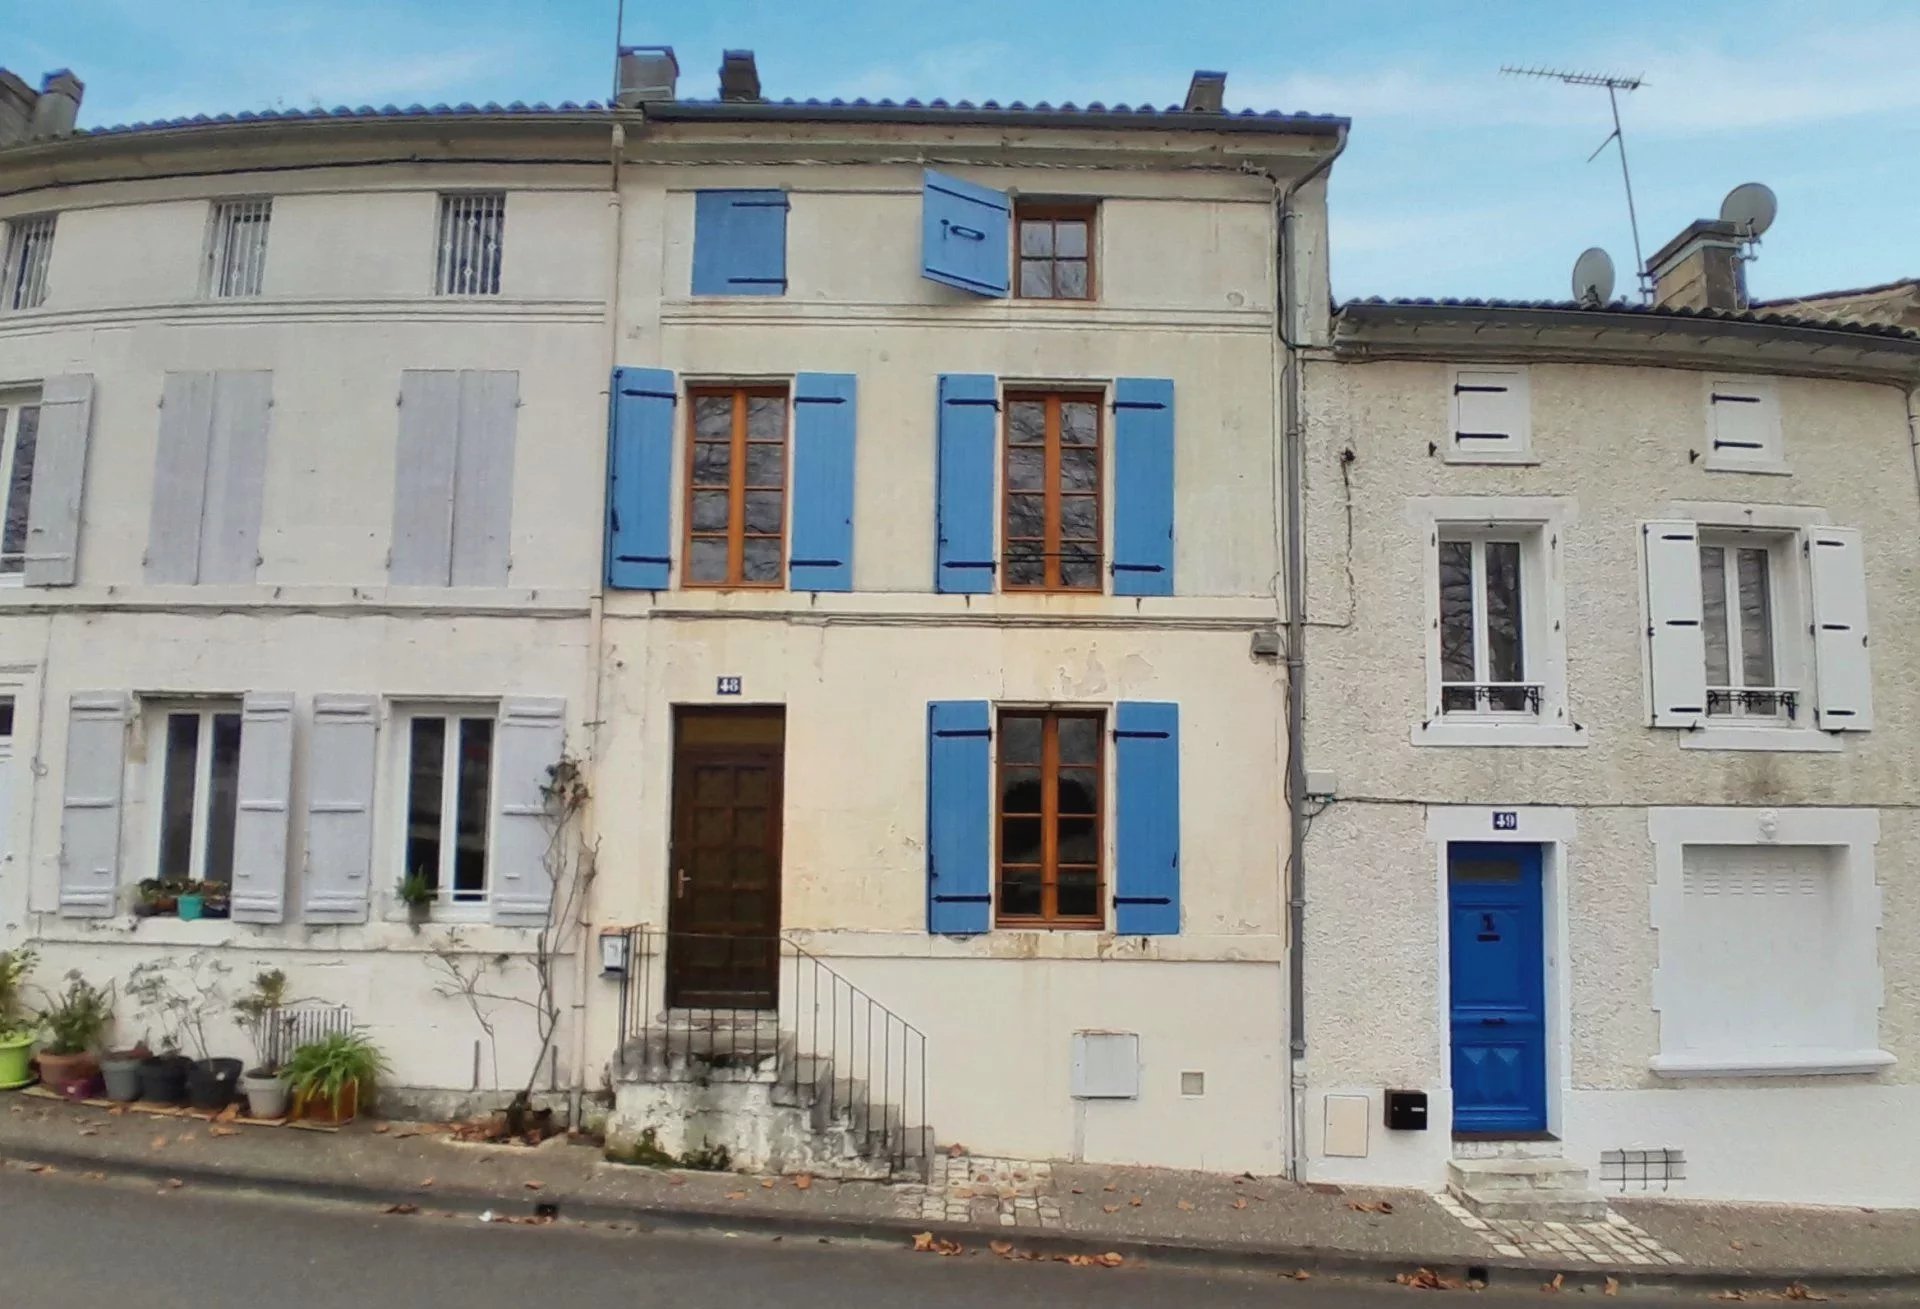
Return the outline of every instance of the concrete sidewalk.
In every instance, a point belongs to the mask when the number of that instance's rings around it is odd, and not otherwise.
[[[150,1175],[158,1184],[287,1192],[378,1206],[409,1205],[424,1213],[529,1217],[548,1205],[567,1218],[801,1235],[831,1240],[911,1241],[921,1231],[971,1247],[1001,1243],[1043,1254],[1119,1252],[1130,1260],[1272,1268],[1276,1272],[1392,1278],[1424,1267],[1443,1277],[1524,1286],[1565,1274],[1567,1286],[1659,1285],[1783,1292],[1796,1281],[1824,1292],[1920,1287],[1920,1213],[1621,1200],[1613,1221],[1516,1235],[1464,1218],[1444,1200],[1420,1192],[1356,1190],[1211,1174],[941,1156],[926,1186],[640,1168],[606,1162],[597,1149],[557,1140],[536,1148],[458,1143],[433,1125],[362,1122],[336,1132],[316,1132],[93,1108],[14,1093],[0,1096],[0,1159],[73,1173]]]

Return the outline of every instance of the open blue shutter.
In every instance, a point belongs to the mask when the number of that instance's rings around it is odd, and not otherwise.
[[[676,395],[674,374],[668,370],[645,368],[615,368],[611,381],[608,477],[607,586],[618,589],[664,590],[669,584],[673,430]]]
[[[991,593],[994,588],[994,499],[999,407],[995,376],[975,374],[942,374],[939,380],[936,591],[943,593]]]
[[[722,190],[696,192],[695,235],[691,290],[694,295],[783,295],[786,290],[786,227],[788,199],[780,190]]]
[[[1178,934],[1180,927],[1180,807],[1178,705],[1159,702],[1122,702],[1117,707],[1115,736],[1117,760],[1116,930],[1123,935]]]
[[[854,375],[801,373],[795,380],[793,444],[793,519],[789,584],[793,591],[852,591],[853,509],[856,421],[856,379]]]
[[[923,277],[982,296],[1003,297],[1009,294],[1011,206],[1006,194],[927,169],[923,182]]]
[[[1114,407],[1115,515],[1113,573],[1113,594],[1125,596],[1172,595],[1173,591],[1174,468],[1174,388],[1170,379],[1122,378],[1116,381]]]
[[[936,934],[964,935],[986,932],[990,921],[990,705],[984,701],[936,701],[929,704],[928,797],[927,855],[928,859],[929,931]]]

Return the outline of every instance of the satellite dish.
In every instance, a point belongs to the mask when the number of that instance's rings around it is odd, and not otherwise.
[[[1596,305],[1608,303],[1612,297],[1615,284],[1615,272],[1613,262],[1605,250],[1595,247],[1585,251],[1577,258],[1572,275],[1572,288],[1574,300],[1584,305]]]
[[[1749,182],[1735,187],[1723,200],[1720,211],[1720,220],[1735,225],[1747,239],[1756,239],[1768,230],[1777,215],[1777,199],[1773,191],[1763,183]]]

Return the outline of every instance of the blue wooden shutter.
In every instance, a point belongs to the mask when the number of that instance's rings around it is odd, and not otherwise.
[[[789,586],[796,591],[852,591],[853,511],[856,423],[856,378],[852,374],[798,374],[795,381],[793,443],[793,517]]]
[[[944,593],[991,593],[994,588],[994,498],[998,440],[997,381],[992,375],[943,373],[939,380],[936,591]]]
[[[990,867],[990,705],[984,701],[936,701],[929,704],[928,793],[928,931],[937,934],[964,935],[985,932],[989,927],[991,906]]]
[[[607,585],[612,589],[663,590],[669,585],[673,432],[676,395],[674,374],[666,369],[616,368],[611,379],[607,545]]]
[[[1116,929],[1122,935],[1178,934],[1180,927],[1180,807],[1178,705],[1158,702],[1122,702],[1117,707],[1115,736],[1117,759],[1117,837],[1115,885]]]
[[[694,295],[783,295],[786,290],[786,245],[787,195],[780,190],[720,190],[696,192],[695,235],[691,290]]]
[[[1006,194],[927,169],[923,181],[923,277],[982,296],[1003,297],[1009,294],[1011,206]]]
[[[1113,594],[1127,596],[1172,595],[1173,591],[1174,468],[1174,393],[1171,379],[1121,378],[1115,384],[1114,458],[1115,482]]]

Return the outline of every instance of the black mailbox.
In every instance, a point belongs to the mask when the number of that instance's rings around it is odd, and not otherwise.
[[[1428,1098],[1426,1092],[1417,1090],[1389,1090],[1384,1093],[1386,1127],[1391,1130],[1424,1131],[1428,1126]]]

